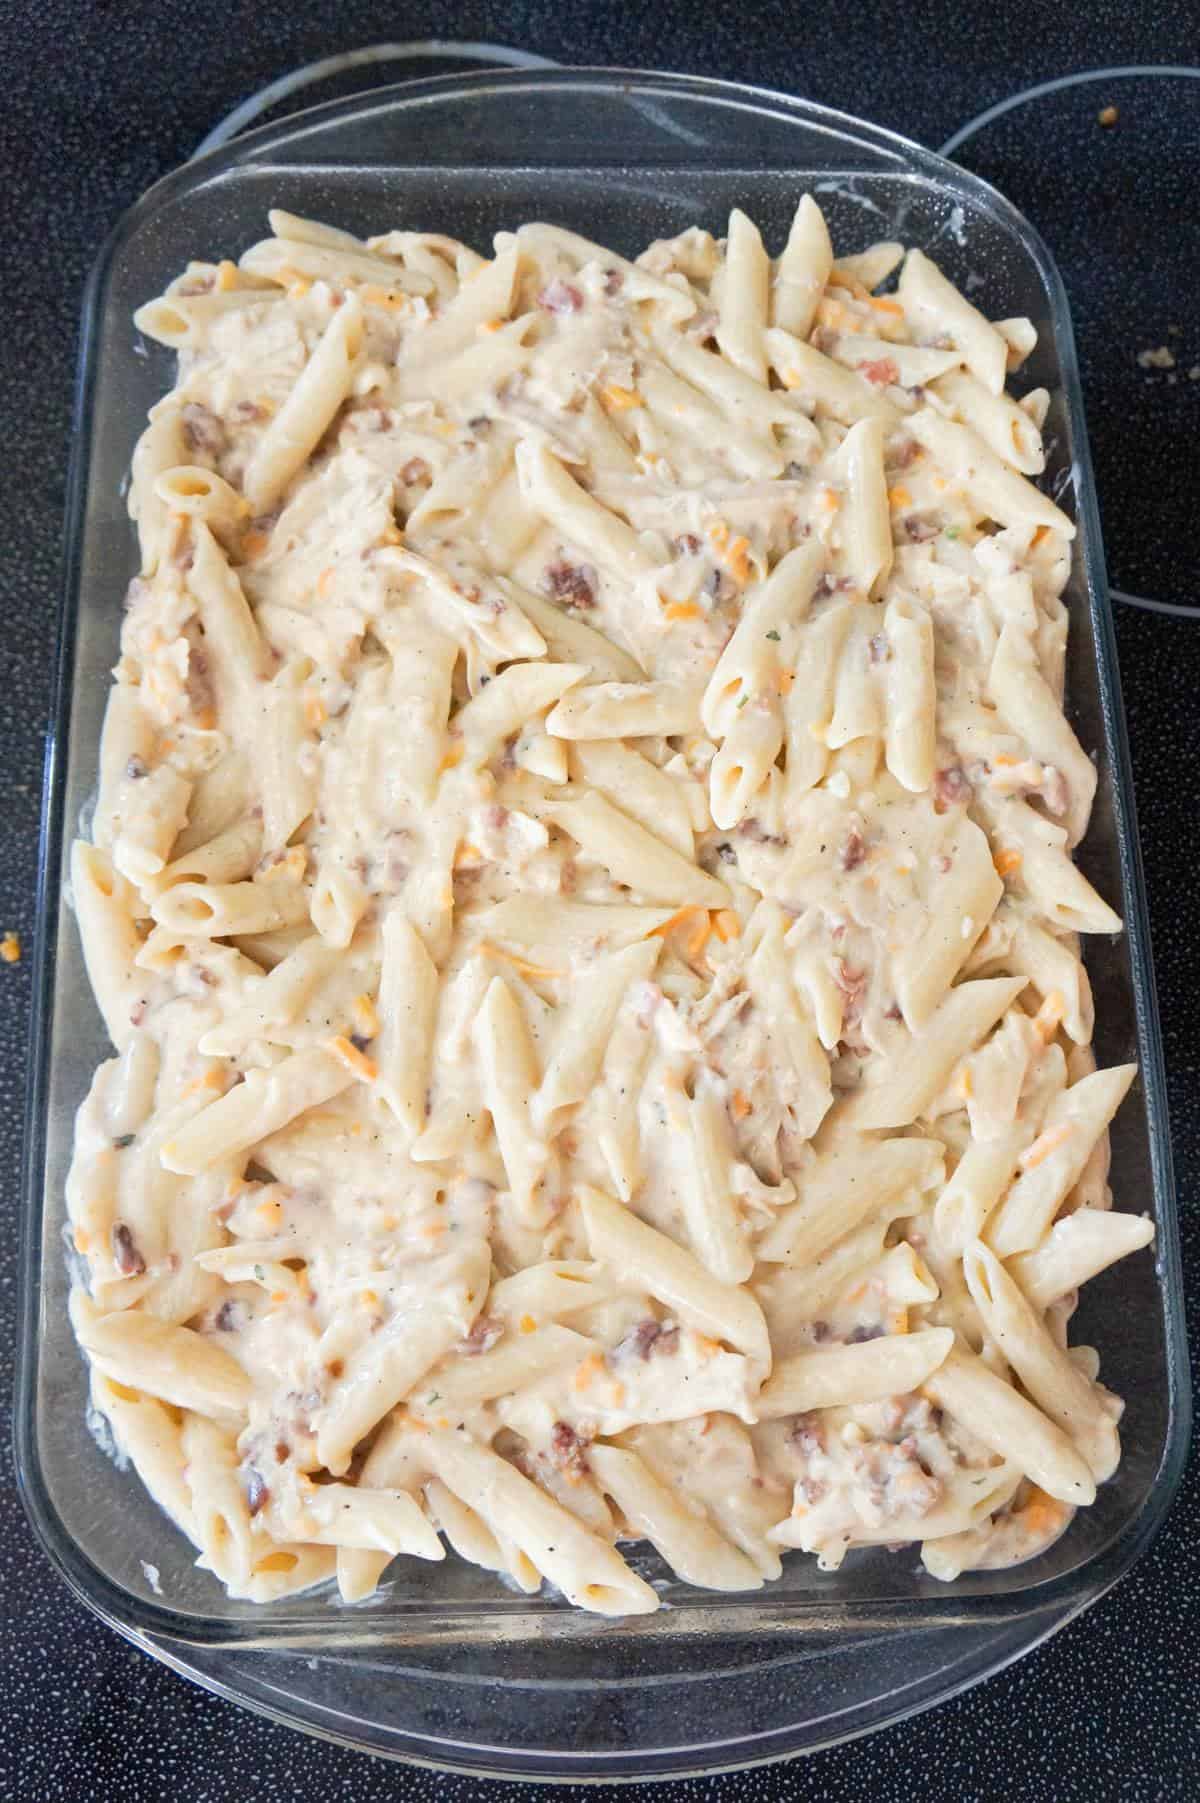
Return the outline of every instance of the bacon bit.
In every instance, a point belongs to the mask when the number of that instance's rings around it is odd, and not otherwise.
[[[826,1443],[825,1426],[817,1412],[811,1411],[796,1416],[787,1439],[802,1454],[807,1457],[824,1451]]]
[[[730,909],[716,910],[712,917],[712,926],[718,938],[724,943],[741,936],[742,928],[739,917]]]
[[[477,949],[478,954],[498,958],[507,962],[521,975],[530,978],[548,980],[563,978],[568,974],[565,970],[549,968],[538,965],[487,941],[481,941]]]
[[[1065,1014],[1065,999],[1060,991],[1054,989],[1044,999],[1033,1020],[1034,1027],[1044,1042],[1048,1043],[1053,1037]]]
[[[503,1336],[505,1329],[503,1321],[482,1313],[476,1319],[468,1333],[458,1344],[457,1350],[465,1356],[478,1356],[491,1349]]]
[[[124,1222],[116,1221],[112,1227],[110,1241],[113,1260],[122,1277],[142,1275],[146,1269],[145,1261],[133,1238],[131,1230]]]
[[[603,1372],[604,1364],[599,1354],[593,1353],[583,1360],[573,1375],[572,1384],[576,1390],[586,1390],[597,1376]]]
[[[862,361],[856,366],[858,371],[869,382],[874,385],[891,385],[899,383],[899,372],[897,364],[889,357]]]
[[[1048,538],[1050,534],[1050,528],[1044,524],[1037,527],[1030,541],[1030,549],[1032,550],[1036,548]]]
[[[324,701],[320,696],[310,694],[305,697],[304,704],[304,712],[307,724],[316,731],[328,718],[328,711]]]
[[[586,1460],[587,1440],[579,1435],[568,1423],[560,1420],[554,1423],[551,1433],[550,1446],[552,1460],[562,1470],[569,1483],[578,1484],[589,1474]]]
[[[325,1043],[325,1049],[340,1060],[356,1077],[365,1082],[374,1082],[378,1075],[378,1065],[343,1035],[337,1035]]]
[[[318,597],[322,599],[327,599],[332,591],[333,584],[335,577],[335,571],[333,567],[329,566],[321,572],[316,586]]]
[[[752,1111],[752,1104],[741,1090],[736,1090],[733,1095],[731,1102],[731,1112],[735,1120],[741,1120],[747,1117]]]
[[[589,609],[595,605],[598,578],[595,569],[587,564],[575,565],[563,558],[547,566],[541,585],[551,597],[569,607]]]
[[[882,297],[871,297],[869,303],[875,310],[899,317],[903,317],[903,309],[902,305],[890,297],[884,296]]]
[[[355,998],[351,1009],[352,1019],[357,1033],[368,1040],[372,1039],[379,1033],[380,1025],[378,1014],[373,1000],[367,993],[362,993]]]
[[[19,962],[21,955],[21,942],[18,934],[14,931],[8,931],[0,941],[0,960],[10,965]]]
[[[257,559],[265,553],[269,545],[269,537],[267,533],[255,529],[251,529],[244,533],[241,542],[242,555],[249,560]]]
[[[664,617],[667,621],[675,622],[693,619],[700,617],[700,610],[694,602],[672,602],[664,606]]]
[[[537,295],[537,305],[543,309],[555,314],[567,314],[578,311],[583,307],[584,299],[582,292],[575,286],[556,277]]]
[[[867,854],[866,842],[860,830],[856,827],[850,830],[839,852],[839,864],[841,869],[846,872],[852,871],[865,861]]]
[[[1022,854],[1014,848],[1008,848],[998,853],[994,860],[994,866],[998,874],[1003,878],[1015,872],[1023,862]]]
[[[936,811],[941,812],[951,807],[967,802],[971,796],[971,784],[961,766],[953,766],[936,771],[932,786]]]
[[[534,1317],[527,1313],[520,1317],[518,1325],[520,1332],[524,1335],[529,1335],[535,1332],[537,1328],[537,1323]]]
[[[1018,1162],[1024,1170],[1034,1169],[1043,1162],[1069,1138],[1073,1131],[1073,1125],[1069,1123],[1061,1123],[1056,1127],[1046,1130],[1021,1154]]]
[[[912,496],[908,488],[902,485],[897,485],[888,490],[887,498],[892,509],[896,510],[912,506]]]
[[[629,389],[616,384],[607,384],[601,391],[601,398],[607,410],[611,412],[623,412],[644,406],[644,399],[636,389]]]

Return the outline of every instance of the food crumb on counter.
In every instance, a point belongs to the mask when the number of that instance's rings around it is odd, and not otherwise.
[[[1137,363],[1142,370],[1155,369],[1170,370],[1176,367],[1176,360],[1170,349],[1165,344],[1157,347],[1143,349],[1137,353]]]
[[[1115,126],[1119,118],[1119,111],[1115,105],[1109,104],[1100,109],[1097,116],[1098,122],[1102,127],[1109,128]]]
[[[20,960],[22,947],[17,932],[9,931],[0,938],[0,959],[9,964],[15,964]]]

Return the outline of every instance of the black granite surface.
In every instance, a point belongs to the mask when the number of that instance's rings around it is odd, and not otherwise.
[[[0,4],[0,228],[5,254],[0,370],[4,529],[0,533],[0,746],[3,775],[0,925],[31,943],[42,755],[58,601],[58,559],[81,282],[111,222],[158,176],[183,160],[219,117],[264,83],[309,59],[370,42],[437,36],[501,40],[565,61],[680,69],[753,81],[805,94],[938,146],[980,111],[1031,84],[1104,65],[1200,63],[1200,12],[1194,4],[1052,6],[939,0],[923,7],[831,4],[744,7],[617,3],[411,6],[293,0],[286,6],[78,3]],[[1200,455],[1200,312],[1200,81],[1115,77],[1029,101],[962,142],[959,159],[997,183],[1036,222],[1061,264],[1075,312],[1112,580],[1122,588],[1183,604],[1200,603],[1194,511]],[[1049,1644],[969,1695],[873,1738],[781,1769],[679,1785],[691,1797],[863,1799],[1188,1799],[1200,1796],[1195,1670],[1200,1652],[1200,1488],[1195,1461],[1154,1549],[1113,1593]],[[33,1544],[14,1486],[7,1428],[0,1443],[0,1798],[279,1803],[295,1798],[468,1797],[479,1784],[385,1766],[272,1727],[202,1693],[118,1640],[66,1594]],[[1200,956],[1194,905],[1200,801],[1200,622],[1121,610],[1117,626],[1157,962],[1193,1336],[1200,1324],[1200,1102],[1198,1091]],[[23,1099],[29,955],[0,969],[0,1170],[6,1207],[14,1215]],[[0,1238],[0,1331],[9,1342],[14,1287],[13,1223]],[[1139,351],[1169,348],[1175,368],[1142,367]],[[1105,130],[1096,113],[1112,103],[1120,118]]]

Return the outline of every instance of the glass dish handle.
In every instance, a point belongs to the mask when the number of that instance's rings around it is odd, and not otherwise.
[[[383,63],[408,61],[419,63],[444,60],[474,62],[486,67],[551,68],[562,66],[552,59],[514,47],[486,42],[431,39],[378,44],[338,53],[305,65],[266,85],[223,117],[192,152],[192,160],[220,147],[246,129],[273,106],[319,81],[357,67],[369,67]]]

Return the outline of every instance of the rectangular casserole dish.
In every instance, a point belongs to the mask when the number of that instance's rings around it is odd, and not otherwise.
[[[59,683],[48,748],[23,1209],[23,1305],[17,1433],[22,1490],[49,1555],[74,1588],[116,1628],[209,1685],[298,1724],[369,1748],[484,1772],[565,1776],[673,1773],[730,1765],[824,1744],[924,1706],[1005,1663],[1101,1594],[1131,1564],[1161,1521],[1180,1476],[1187,1443],[1187,1366],[1162,1063],[1125,734],[1073,340],[1058,273],[1031,227],[989,187],[914,145],[808,103],[694,78],[559,71],[425,81],[317,110],[255,133],[161,181],[117,226],[88,287],[68,514]],[[1088,942],[1101,1064],[1137,1059],[1142,1073],[1114,1128],[1112,1186],[1122,1208],[1155,1213],[1158,1248],[1088,1285],[1073,1336],[1100,1347],[1104,1381],[1126,1399],[1121,1469],[1061,1541],[1029,1565],[940,1585],[920,1570],[916,1551],[857,1553],[835,1574],[792,1556],[779,1583],[753,1596],[716,1598],[673,1581],[658,1616],[601,1625],[550,1597],[519,1598],[473,1567],[401,1562],[371,1604],[346,1610],[323,1591],[264,1608],[228,1600],[148,1496],[85,1430],[86,1371],[67,1319],[64,1185],[75,1110],[108,1043],[88,990],[66,887],[65,851],[93,795],[101,718],[136,546],[123,501],[130,455],[147,410],[172,381],[170,353],[138,340],[130,315],[195,256],[236,255],[261,234],[271,204],[365,233],[400,225],[450,232],[484,248],[495,230],[548,218],[629,253],[696,222],[720,231],[731,204],[743,206],[777,245],[802,187],[816,192],[841,252],[894,236],[930,252],[991,316],[1030,315],[1040,340],[1021,382],[1049,389],[1047,485],[1080,524],[1069,587],[1068,711],[1101,776],[1081,867],[1127,921],[1123,937]],[[655,1555],[637,1555],[638,1570],[662,1578]]]

